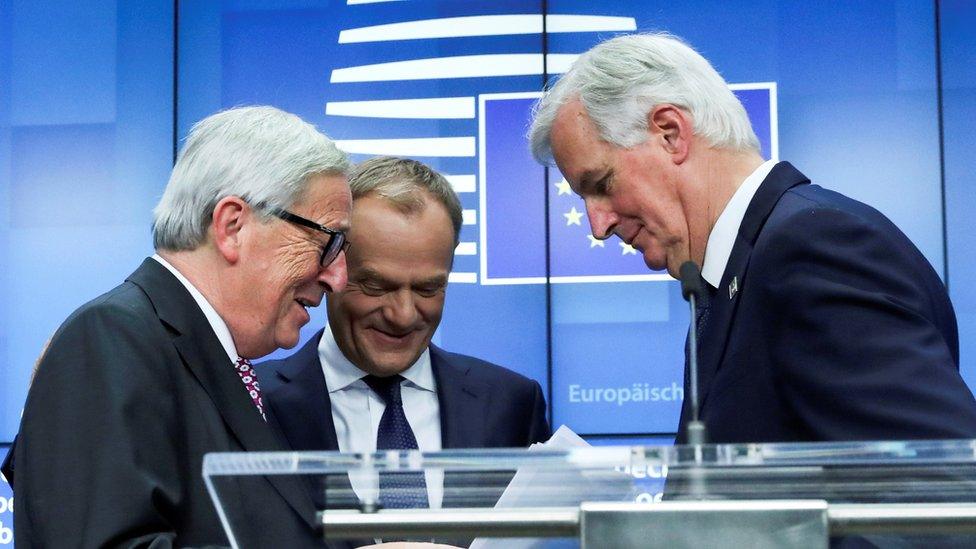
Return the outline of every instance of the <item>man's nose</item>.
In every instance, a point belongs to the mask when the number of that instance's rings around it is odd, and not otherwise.
[[[318,279],[326,288],[326,292],[338,292],[343,290],[347,283],[347,273],[346,254],[343,250],[330,264],[325,267],[320,267],[319,272]]]
[[[591,232],[595,238],[602,240],[608,238],[612,235],[619,220],[618,216],[606,205],[587,202],[586,207],[587,216],[591,227]]]
[[[409,288],[404,288],[387,294],[387,302],[383,309],[384,319],[396,328],[408,328],[413,326],[416,322],[418,314],[414,294]]]

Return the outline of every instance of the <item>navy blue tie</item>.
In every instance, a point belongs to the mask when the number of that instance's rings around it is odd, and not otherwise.
[[[696,335],[700,350],[703,336],[707,325],[712,302],[715,298],[715,289],[709,284],[703,280],[702,285],[704,289],[703,296],[696,305],[697,328]]]
[[[399,375],[387,377],[379,377],[368,375],[362,379],[384,402],[386,407],[379,424],[377,439],[377,450],[405,450],[418,449],[417,441],[403,410],[400,385],[404,378]],[[383,473],[379,474],[380,504],[386,508],[417,508],[428,507],[428,501],[424,474],[420,472],[412,473]]]

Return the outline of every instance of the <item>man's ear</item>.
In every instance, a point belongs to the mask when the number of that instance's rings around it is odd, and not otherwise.
[[[216,250],[231,264],[236,264],[240,257],[243,237],[242,231],[247,220],[251,218],[252,211],[249,205],[240,198],[235,196],[229,196],[220,200],[214,208],[210,229],[212,233]]]
[[[671,104],[661,104],[654,107],[648,114],[648,131],[670,156],[675,164],[680,164],[684,162],[688,155],[691,137],[693,130],[690,117],[686,112]]]

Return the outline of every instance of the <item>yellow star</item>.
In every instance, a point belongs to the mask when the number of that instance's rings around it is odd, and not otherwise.
[[[581,225],[581,219],[584,214],[576,210],[575,205],[570,212],[562,214],[567,218],[567,226],[572,225]]]
[[[589,239],[591,248],[599,246],[599,247],[604,248],[606,243],[602,240],[598,239],[591,234],[588,234],[587,237]]]
[[[560,183],[555,184],[558,190],[558,196],[565,194],[570,196],[571,192],[571,188],[567,180],[563,178]]]
[[[629,254],[636,255],[637,251],[633,246],[624,242],[618,242],[622,249],[622,255],[627,255]]]

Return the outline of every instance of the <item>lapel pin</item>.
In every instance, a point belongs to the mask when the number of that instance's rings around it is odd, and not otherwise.
[[[731,300],[738,291],[738,285],[737,276],[734,276],[728,287],[729,293],[729,299]]]

